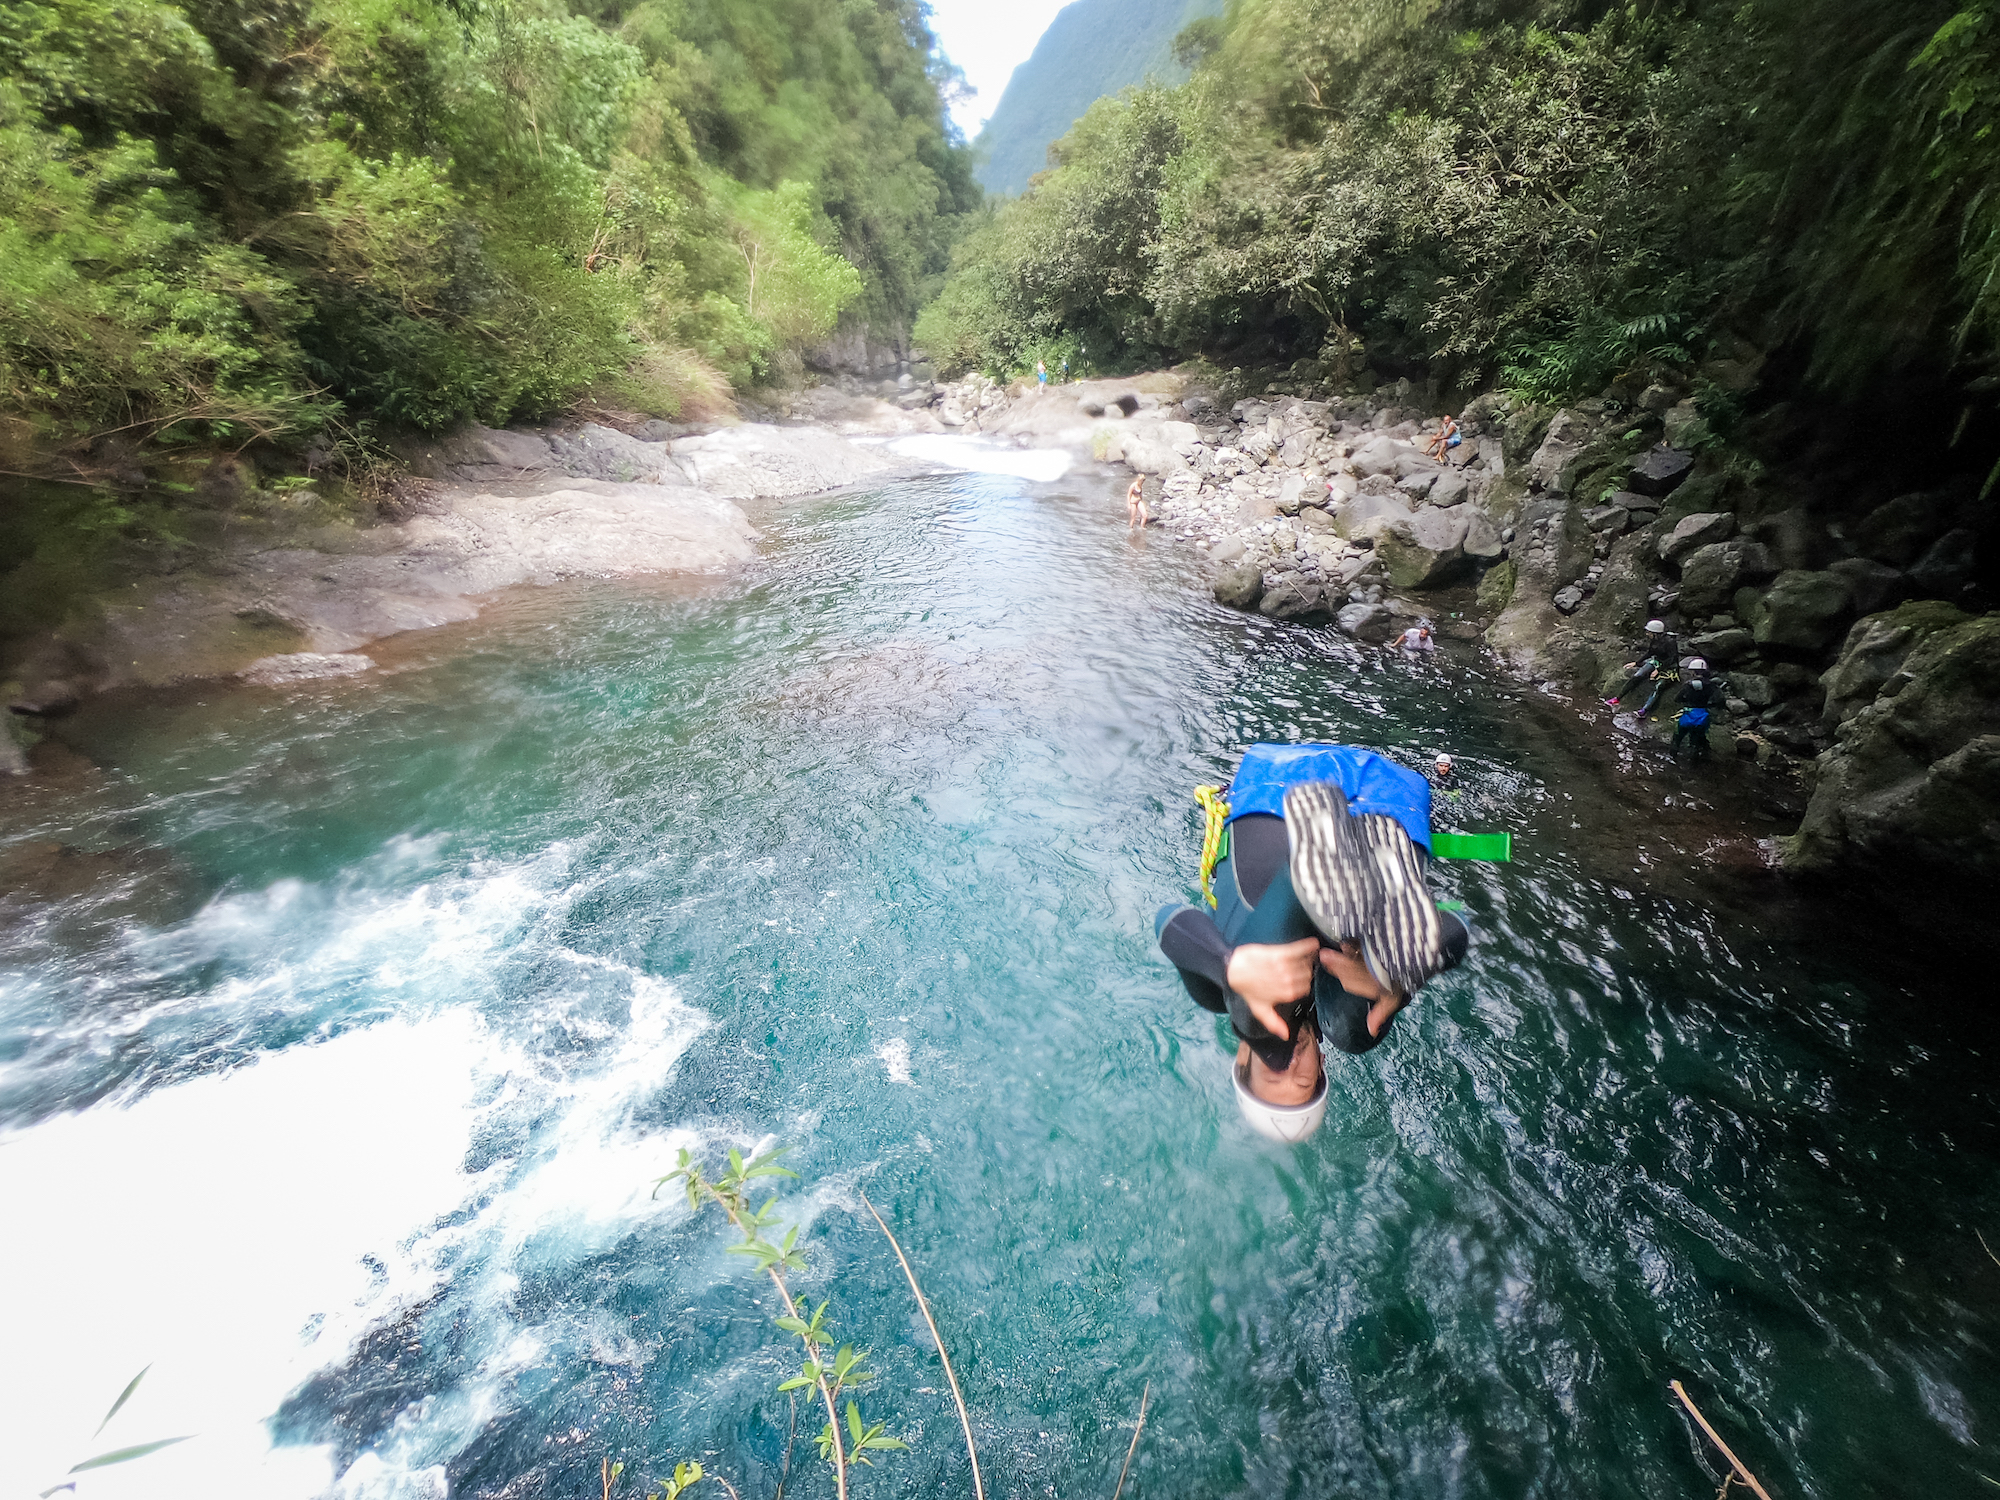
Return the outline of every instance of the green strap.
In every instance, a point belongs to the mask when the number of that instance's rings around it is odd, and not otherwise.
[[[1476,834],[1433,832],[1431,836],[1431,852],[1437,858],[1504,862],[1511,862],[1511,832]]]

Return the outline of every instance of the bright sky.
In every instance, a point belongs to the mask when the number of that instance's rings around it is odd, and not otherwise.
[[[951,113],[969,141],[974,138],[994,110],[1014,68],[1027,59],[1044,31],[1067,0],[950,0],[931,0],[931,24],[945,56],[961,69],[976,94],[957,103]]]

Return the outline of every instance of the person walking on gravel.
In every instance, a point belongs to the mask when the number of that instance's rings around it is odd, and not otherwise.
[[[1128,504],[1128,529],[1142,528],[1149,524],[1149,515],[1144,490],[1144,476],[1137,476],[1128,487],[1126,496]]]

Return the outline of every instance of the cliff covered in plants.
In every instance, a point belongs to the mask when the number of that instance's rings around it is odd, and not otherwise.
[[[847,318],[903,325],[936,285],[957,218],[978,202],[967,151],[950,133],[939,101],[942,70],[919,0],[871,0],[834,7],[793,0],[19,0],[0,9],[0,427],[6,468],[24,470],[57,451],[83,472],[108,468],[139,439],[184,444],[351,439],[371,421],[435,431],[470,417],[496,425],[591,405],[673,416],[786,366]]]

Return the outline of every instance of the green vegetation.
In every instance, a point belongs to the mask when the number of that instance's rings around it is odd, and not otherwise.
[[[1048,149],[1096,100],[1150,80],[1170,85],[1184,82],[1200,56],[1201,38],[1218,34],[1223,0],[1075,0],[1056,15],[1030,56],[1012,75],[975,147],[981,158],[979,179],[992,193],[1019,194],[1047,164]]]
[[[816,1310],[792,1294],[787,1275],[808,1269],[796,1248],[798,1228],[795,1224],[776,1245],[762,1237],[777,1212],[775,1194],[758,1209],[749,1205],[749,1184],[759,1178],[796,1178],[796,1174],[776,1164],[781,1149],[747,1160],[731,1147],[726,1171],[712,1182],[686,1149],[680,1151],[676,1170],[657,1180],[654,1192],[671,1181],[685,1186],[691,1209],[713,1203],[744,1238],[729,1252],[746,1256],[771,1278],[785,1312],[774,1319],[775,1326],[798,1339],[804,1352],[800,1373],[777,1384],[779,1393],[811,1390],[820,1396],[828,1418],[816,1441],[821,1457],[832,1469],[838,1496],[845,1500],[851,1465],[871,1466],[871,1454],[908,1449],[907,1444],[887,1434],[883,1423],[867,1424],[853,1395],[846,1396],[844,1434],[839,1413],[840,1397],[877,1377],[863,1365],[868,1352],[843,1343],[836,1350],[824,1299]]]
[[[592,405],[673,415],[791,366],[843,316],[902,326],[937,285],[956,226],[978,201],[965,148],[951,139],[940,106],[941,73],[919,0],[574,0],[17,0],[0,9],[0,419],[7,458],[113,434],[195,444],[347,432],[375,418],[432,430],[470,416],[494,423]]]
[[[1915,366],[1983,389],[2000,331],[2000,3],[1973,0],[1233,0],[1223,24],[1188,30],[1178,45],[1197,70],[1182,88],[1141,88],[1097,104],[1053,151],[1060,164],[958,246],[944,291],[919,319],[918,340],[948,369],[1020,370],[1057,343],[1084,347],[1101,367],[1200,353],[1221,360],[1312,358],[1335,380],[1361,373],[1428,375],[1446,392],[1501,382],[1543,401],[1661,374],[1697,384],[1700,368],[1782,349],[1826,388],[1851,391],[1884,373]]]

